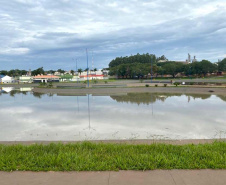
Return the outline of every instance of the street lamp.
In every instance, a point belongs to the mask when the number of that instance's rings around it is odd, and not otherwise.
[[[89,68],[88,67],[88,51],[86,47],[86,51],[87,63],[87,85],[89,88],[89,83],[88,72]]]

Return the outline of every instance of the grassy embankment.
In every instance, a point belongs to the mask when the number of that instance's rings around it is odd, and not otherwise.
[[[4,145],[0,145],[0,171],[7,171],[23,170],[30,171],[96,171],[119,170],[142,170],[165,169],[226,169],[226,142],[215,142],[211,144],[187,145],[151,144],[153,145],[137,145],[115,144],[96,144],[85,142],[81,143],[71,144],[29,145],[31,146],[15,145],[10,146]]]

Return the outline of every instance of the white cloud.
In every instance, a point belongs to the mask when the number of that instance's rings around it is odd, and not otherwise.
[[[27,54],[29,52],[29,48],[5,48],[4,50],[4,48],[0,50],[0,54],[15,55]]]
[[[201,53],[206,53],[213,49],[219,50],[217,56],[201,55],[196,57],[210,59],[215,61],[225,53],[225,41],[226,17],[225,12],[226,2],[222,0],[213,1],[207,0],[194,1],[178,0],[171,1],[165,0],[158,0],[150,2],[144,0],[136,1],[138,0],[125,1],[113,0],[109,1],[93,0],[88,1],[82,0],[78,0],[72,1],[66,0],[50,2],[39,0],[35,1],[27,0],[13,0],[11,1],[3,0],[1,4],[0,15],[0,19],[1,23],[0,28],[0,49],[1,53],[0,60],[2,62],[13,61],[16,54],[22,54],[20,66],[13,66],[13,62],[8,65],[8,68],[22,67],[25,66],[28,59],[34,62],[31,68],[40,67],[55,69],[57,63],[62,63],[62,66],[69,66],[74,67],[69,62],[72,57],[81,57],[81,60],[85,60],[85,48],[92,49],[96,55],[96,68],[106,67],[110,61],[106,59],[112,59],[118,56],[140,53],[153,52],[159,55],[165,54],[169,59],[175,60],[179,52],[181,55],[180,60],[186,58],[188,52]],[[68,61],[68,65],[64,65],[64,61]],[[178,49],[174,52],[174,48]],[[82,63],[80,67],[84,67]]]

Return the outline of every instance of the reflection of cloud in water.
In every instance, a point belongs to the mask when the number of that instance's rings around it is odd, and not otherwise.
[[[134,103],[131,104],[128,97],[124,98],[120,97],[120,102],[128,101],[126,104],[115,101],[110,97],[97,96],[94,98],[90,95],[90,115],[88,111],[88,97],[84,96],[78,97],[68,96],[54,96],[51,98],[45,94],[39,99],[34,98],[30,93],[22,99],[17,98],[17,94],[13,104],[7,104],[8,100],[0,96],[0,101],[3,102],[4,107],[2,107],[0,113],[1,121],[0,140],[79,140],[102,139],[162,139],[166,138],[177,139],[184,139],[213,138],[217,131],[223,131],[226,127],[226,104],[217,97],[213,95],[207,99],[195,97],[190,99],[190,102],[187,101],[188,97],[184,95],[178,96],[169,95],[159,98],[165,98],[164,101],[160,100],[156,94],[152,96],[153,103],[147,103],[150,99],[145,100],[141,95],[129,95]],[[134,104],[136,100],[136,96],[144,103]],[[90,118],[91,129],[85,129],[89,127],[89,114]],[[77,103],[79,97],[79,104]],[[145,96],[149,96],[147,93]]]

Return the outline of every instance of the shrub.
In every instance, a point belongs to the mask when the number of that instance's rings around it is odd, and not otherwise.
[[[53,86],[52,82],[49,82],[48,87],[52,88]]]
[[[145,87],[149,87],[149,84],[146,84]]]
[[[143,79],[140,79],[140,83],[143,83]]]
[[[46,85],[46,83],[44,82],[40,82],[39,85],[40,86],[42,87]]]
[[[190,82],[190,85],[194,85],[194,82]]]
[[[175,82],[174,85],[177,86],[181,84],[179,82]]]
[[[158,84],[155,84],[155,87],[158,87]]]
[[[108,81],[104,81],[106,85],[108,82]]]
[[[167,87],[167,84],[164,84],[164,87]]]

